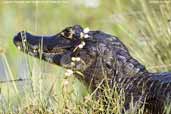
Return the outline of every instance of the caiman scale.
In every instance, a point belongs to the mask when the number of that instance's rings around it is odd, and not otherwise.
[[[165,101],[169,101],[171,96],[171,72],[156,73],[152,73],[146,70],[144,66],[131,56],[126,46],[115,36],[105,33],[101,31],[89,31],[88,29],[84,29],[79,25],[74,25],[74,26],[66,28],[60,32],[52,36],[37,36],[23,31],[18,33],[14,38],[14,44],[22,51],[30,55],[63,67],[67,69],[71,69],[76,77],[80,80],[84,82],[86,86],[90,87],[92,91],[96,89],[101,82],[102,82],[104,78],[108,80],[108,83],[112,89],[113,86],[116,82],[118,90],[123,89],[125,93],[125,108],[129,110],[129,104],[133,95],[133,102],[145,102],[145,109],[148,109],[150,114],[159,114],[163,113]],[[77,71],[81,72],[81,74],[76,72]]]

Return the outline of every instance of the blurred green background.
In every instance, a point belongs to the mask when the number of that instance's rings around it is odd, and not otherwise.
[[[59,92],[55,93],[61,95],[62,82],[66,80],[62,77],[65,69],[42,62],[34,58],[28,56],[18,51],[13,44],[13,38],[16,33],[20,31],[25,30],[37,35],[48,35],[55,34],[66,27],[78,24],[82,25],[84,27],[88,27],[92,30],[100,30],[117,36],[128,48],[133,56],[146,66],[149,71],[170,71],[171,69],[171,21],[171,16],[169,11],[171,11],[171,2],[168,0],[163,1],[157,0],[48,0],[44,1],[22,0],[17,1],[13,0],[9,1],[5,0],[1,0],[0,3],[0,70],[0,80],[3,81],[20,78],[25,79],[32,78],[36,80],[32,82],[25,81],[21,83],[0,83],[1,95],[5,98],[0,100],[2,102],[12,102],[6,97],[16,97],[16,91],[27,91],[25,85],[33,85],[29,83],[38,84],[33,87],[33,91],[37,89],[41,91],[40,93],[44,94],[44,92],[48,94],[55,84],[57,88],[53,90]],[[78,81],[73,78],[74,82],[71,81],[72,85],[78,96],[83,96],[87,94],[85,87]],[[31,86],[27,88],[30,91]],[[26,96],[29,96],[28,90]],[[40,81],[41,77],[45,78]]]

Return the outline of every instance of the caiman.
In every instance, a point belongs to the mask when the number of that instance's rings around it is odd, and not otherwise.
[[[87,28],[83,29],[80,25],[74,25],[74,26],[66,28],[60,32],[52,36],[34,35],[30,33],[23,31],[14,36],[14,45],[22,51],[30,55],[60,66],[69,69],[67,75],[73,74],[87,86],[91,88],[91,91],[93,91],[100,85],[98,84],[103,84],[104,79],[107,80],[108,84],[111,88],[115,85],[117,85],[118,91],[123,89],[125,93],[125,99],[124,103],[125,109],[129,109],[129,104],[132,100],[135,103],[139,102],[140,104],[145,102],[145,109],[148,109],[150,114],[161,114],[164,109],[164,105],[166,101],[170,104],[171,90],[171,73],[169,72],[153,73],[147,70],[144,65],[143,65],[131,56],[126,46],[120,41],[118,37],[108,34],[98,30],[91,31]],[[101,92],[97,92],[97,97],[99,93]]]

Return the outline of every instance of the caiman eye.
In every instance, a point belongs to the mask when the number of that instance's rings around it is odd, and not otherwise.
[[[74,37],[75,31],[71,28],[66,28],[65,30],[61,32],[61,35],[66,38],[71,39],[75,38]]]

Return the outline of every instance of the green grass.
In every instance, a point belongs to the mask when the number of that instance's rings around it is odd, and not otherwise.
[[[22,86],[18,86],[19,82],[0,83],[0,113],[17,113],[24,114],[22,113],[31,114],[59,114],[63,113],[74,114],[110,114],[111,111],[116,114],[120,114],[120,110],[123,106],[120,100],[121,98],[123,101],[123,92],[119,93],[112,89],[106,87],[104,90],[104,95],[108,98],[104,100],[102,95],[100,99],[96,100],[91,93],[87,91],[86,87],[73,77],[67,78],[64,75],[65,69],[46,63],[23,54],[15,48],[12,42],[12,37],[18,32],[22,30],[26,30],[36,34],[53,34],[68,26],[76,24],[80,24],[85,27],[89,27],[91,29],[99,29],[119,37],[129,49],[132,55],[148,68],[147,69],[153,72],[169,71],[171,70],[171,52],[169,51],[171,46],[171,27],[170,18],[171,3],[154,3],[149,0],[132,0],[128,1],[124,0],[109,0],[107,1],[101,0],[99,7],[94,8],[86,7],[83,2],[79,4],[77,0],[72,1],[68,0],[68,3],[48,4],[4,4],[2,0],[0,4],[0,47],[0,56],[3,62],[3,67],[9,79],[18,79],[20,72],[24,72],[18,64],[22,64],[23,60],[26,64],[26,68],[28,72],[22,73],[22,75],[29,75],[30,81],[25,81]],[[170,107],[166,105],[166,111],[169,114]],[[134,110],[135,106],[131,106],[130,113]],[[143,109],[139,109],[139,114],[143,114]],[[105,101],[109,102],[107,106],[103,105]]]

